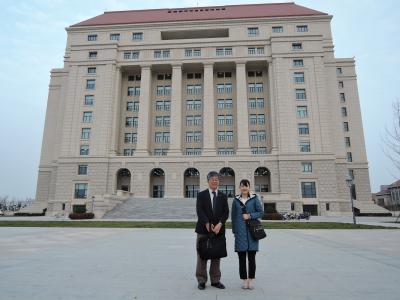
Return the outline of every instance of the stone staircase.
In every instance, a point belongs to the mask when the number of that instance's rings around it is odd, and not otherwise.
[[[360,201],[354,200],[354,207],[360,210],[360,215],[373,216],[388,216],[392,215],[390,211],[376,204],[372,201]]]
[[[29,205],[19,210],[18,213],[22,213],[35,214],[43,213],[43,209],[47,208],[47,203],[39,201],[34,201]]]
[[[121,203],[116,205],[113,209],[104,214],[103,219],[152,219],[156,220],[165,219],[197,219],[196,212],[196,198],[180,198],[176,199],[170,198],[129,198]]]

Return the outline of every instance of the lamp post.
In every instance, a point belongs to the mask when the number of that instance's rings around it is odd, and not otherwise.
[[[346,183],[349,188],[349,191],[351,202],[352,211],[353,221],[354,226],[356,223],[356,221],[354,209],[353,197],[352,196],[351,189],[353,184],[353,180],[351,176],[349,175],[347,175],[346,179]]]
[[[94,206],[95,196],[93,196],[91,197],[92,201],[92,213],[94,213]]]

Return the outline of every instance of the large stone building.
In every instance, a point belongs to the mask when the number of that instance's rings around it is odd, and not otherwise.
[[[353,178],[357,203],[371,201],[370,184],[358,92],[354,58],[335,58],[330,22],[331,15],[290,3],[283,3],[108,12],[66,28],[68,35],[63,68],[52,70],[38,179],[36,199],[54,213],[95,206],[104,211],[112,207],[113,195],[127,195],[138,198],[160,197],[171,198],[195,197],[199,189],[207,187],[206,174],[211,170],[220,171],[222,176],[221,189],[231,196],[235,194],[240,180],[246,178],[251,181],[253,189],[262,196],[265,205],[280,211],[305,210],[322,215],[341,215],[351,213],[349,190],[344,179],[350,173]]]

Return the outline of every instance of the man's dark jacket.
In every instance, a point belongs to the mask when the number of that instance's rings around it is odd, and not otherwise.
[[[229,208],[228,204],[227,197],[223,192],[218,191],[216,202],[215,214],[213,213],[212,202],[210,198],[209,190],[207,189],[202,191],[197,195],[196,208],[198,219],[196,226],[195,232],[199,234],[207,234],[206,223],[211,223],[215,225],[221,222],[222,226],[219,234],[225,234],[225,224],[229,216]]]

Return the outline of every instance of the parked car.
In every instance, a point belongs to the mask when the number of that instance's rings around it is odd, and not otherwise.
[[[0,216],[3,216],[4,214],[4,213],[1,209],[0,211]]]

